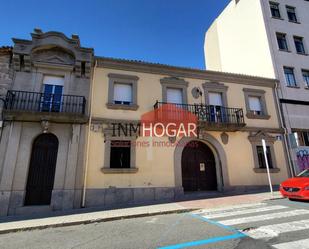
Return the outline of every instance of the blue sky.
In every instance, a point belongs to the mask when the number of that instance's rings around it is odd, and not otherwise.
[[[44,31],[54,30],[63,32],[69,36],[74,33],[79,35],[82,45],[95,48],[96,55],[110,57],[141,60],[160,63],[197,68],[204,68],[204,55],[203,51],[204,33],[215,18],[227,4],[230,0],[90,0],[86,1],[78,0],[54,0],[50,1],[42,0],[9,0],[1,2],[0,29],[0,45],[12,45],[11,37],[29,39],[33,28],[39,27]]]

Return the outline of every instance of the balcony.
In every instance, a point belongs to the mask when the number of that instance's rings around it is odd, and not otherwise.
[[[179,113],[179,109],[185,110],[190,112],[195,115],[196,115],[199,122],[199,129],[216,130],[223,130],[236,131],[240,129],[246,125],[244,119],[243,109],[239,108],[230,108],[226,107],[209,105],[199,104],[176,104],[160,102],[156,102],[153,109],[157,109],[161,107],[166,104],[169,104],[173,107],[169,107],[168,112],[169,112],[168,116],[172,116],[171,120],[172,119],[179,119],[182,117],[178,117]]]
[[[46,120],[64,123],[83,123],[87,122],[87,116],[85,115],[86,101],[85,97],[81,96],[72,95],[52,94],[41,93],[37,92],[17,91],[8,91],[6,97],[4,109],[4,116],[6,120],[27,121],[37,121]]]

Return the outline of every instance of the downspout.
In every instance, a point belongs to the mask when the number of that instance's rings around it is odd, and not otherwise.
[[[280,120],[281,126],[284,130],[284,135],[283,137],[286,154],[288,159],[288,163],[290,174],[290,176],[294,176],[295,174],[293,167],[292,161],[291,158],[289,151],[288,138],[288,131],[286,127],[285,128],[285,123],[282,116],[282,110],[279,102],[278,91],[277,93],[279,85],[277,81],[276,80],[275,87],[275,99],[278,111],[279,118]]]
[[[2,122],[2,127],[0,127],[1,131],[0,129],[0,143],[1,145],[2,136],[4,127],[4,120],[5,122],[3,114],[3,109],[4,109],[6,104],[6,100],[2,98],[0,98],[0,99],[3,103],[3,105],[1,111],[1,117],[0,121],[2,121],[3,123]]]
[[[89,159],[89,155],[90,141],[89,143],[90,137],[91,128],[92,118],[92,105],[94,90],[94,81],[95,77],[94,77],[96,66],[97,68],[97,60],[95,60],[95,63],[93,71],[93,75],[90,88],[90,98],[89,107],[90,105],[89,112],[89,122],[87,135],[86,144],[86,148],[85,167],[84,178],[83,185],[82,198],[82,202],[81,207],[83,208],[85,207],[86,193],[87,181],[88,171]]]

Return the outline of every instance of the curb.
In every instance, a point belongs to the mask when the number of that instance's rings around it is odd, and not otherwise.
[[[150,213],[146,213],[127,215],[112,217],[101,218],[93,219],[78,221],[69,222],[46,225],[32,226],[20,228],[15,228],[4,230],[0,230],[0,234],[3,234],[12,233],[24,231],[39,230],[50,228],[54,228],[71,226],[84,224],[84,225],[88,224],[104,222],[120,220],[126,219],[139,218],[144,217],[161,215],[170,214],[185,213],[195,211],[200,209],[198,208],[191,208],[187,209],[172,210],[166,211],[161,211]]]

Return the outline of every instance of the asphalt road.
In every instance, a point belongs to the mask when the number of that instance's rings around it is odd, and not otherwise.
[[[11,249],[48,249],[63,248],[94,249],[98,248],[115,249],[141,249],[156,248],[167,249],[186,248],[255,249],[269,248],[290,249],[304,249],[309,248],[309,203],[301,202],[291,202],[287,200],[275,200],[256,204],[234,206],[230,208],[223,208],[200,211],[192,213],[163,215],[91,224],[41,230],[27,231],[0,235],[0,248]]]

